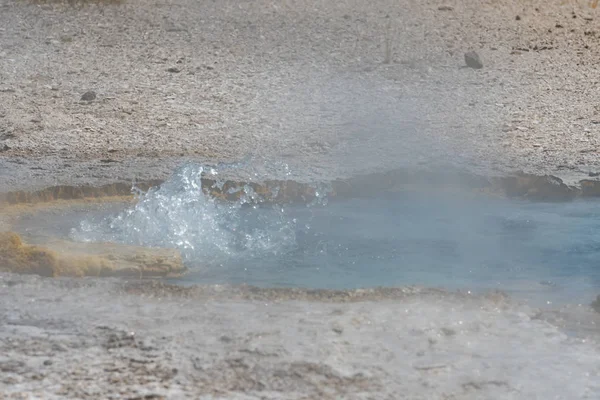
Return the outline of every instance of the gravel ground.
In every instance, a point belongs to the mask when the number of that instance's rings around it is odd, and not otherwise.
[[[412,288],[345,292],[315,292],[219,287],[174,288],[160,284],[88,279],[83,280],[55,279],[0,274],[0,398],[87,399],[395,399],[452,400],[492,398],[497,399],[596,399],[600,395],[598,359],[600,352],[597,327],[600,317],[582,306],[569,325],[585,336],[570,337],[544,320],[566,321],[560,312],[548,314],[515,304],[498,294],[483,297]],[[591,336],[581,326],[593,327]]]
[[[253,163],[270,165],[269,172],[320,180],[400,167],[455,167],[483,175],[503,175],[519,170],[536,174],[555,174],[570,184],[600,170],[598,151],[600,123],[597,63],[600,52],[600,12],[585,1],[497,0],[252,1],[130,0],[118,5],[71,6],[0,0],[0,191],[166,177],[183,159],[203,162],[234,161],[251,155]],[[48,279],[0,274],[0,398],[251,399],[547,399],[599,399],[598,316],[585,307],[541,313],[499,297],[473,297],[430,291],[375,295],[362,301],[348,301],[348,295],[294,295],[290,291],[267,294],[228,288],[166,289],[160,286],[111,280]],[[484,65],[481,70],[465,67],[464,52],[477,51]]]
[[[234,160],[247,156],[284,162],[300,174],[324,179],[401,166],[451,165],[484,174],[502,174],[518,170],[539,174],[552,173],[572,183],[600,169],[597,153],[600,127],[597,63],[600,46],[600,15],[584,1],[507,0],[343,1],[312,0],[303,2],[173,0],[168,2],[142,0],[118,5],[67,6],[58,4],[34,5],[26,1],[0,0],[0,187],[4,190],[56,184],[102,183],[144,175],[162,179],[181,157],[203,161]],[[483,69],[465,68],[464,52],[474,49],[483,60]],[[91,101],[80,100],[90,90],[97,96]]]

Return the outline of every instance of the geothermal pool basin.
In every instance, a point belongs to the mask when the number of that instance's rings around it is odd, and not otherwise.
[[[396,398],[399,392],[416,399],[598,399],[600,316],[590,305],[600,291],[599,254],[600,249],[598,200],[547,202],[512,199],[462,187],[427,185],[370,185],[364,195],[331,196],[331,187],[291,185],[285,190],[311,194],[302,201],[271,201],[282,197],[281,186],[226,185],[221,179],[202,180],[208,168],[186,164],[160,185],[139,193],[135,200],[121,198],[8,206],[4,224],[24,239],[0,242],[0,263],[14,255],[22,268],[36,253],[60,270],[62,263],[72,268],[56,279],[27,274],[0,272],[0,349],[0,366],[8,377],[0,382],[0,392],[64,395],[63,383],[70,384],[72,397],[107,397],[105,393],[134,393],[147,396],[150,381],[153,398],[201,398],[210,389],[226,398]],[[180,271],[177,277],[158,274],[162,271]],[[106,275],[101,264],[115,262]]]
[[[536,304],[589,304],[600,291],[600,204],[595,200],[577,200],[566,202],[536,202],[493,197],[481,194],[428,190],[402,190],[361,198],[329,201],[325,195],[308,204],[269,204],[254,193],[249,193],[235,202],[225,202],[209,197],[199,189],[201,168],[188,166],[179,170],[162,186],[142,195],[136,204],[112,204],[36,215],[20,219],[14,229],[35,241],[42,242],[45,236],[88,242],[114,242],[145,246],[174,248],[180,250],[188,273],[169,281],[180,285],[201,284],[245,284],[262,287],[293,287],[323,289],[343,289],[414,285],[475,292],[497,289]]]

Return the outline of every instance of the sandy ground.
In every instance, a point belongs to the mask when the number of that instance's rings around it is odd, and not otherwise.
[[[2,274],[0,280],[0,398],[155,399],[443,399],[596,399],[600,394],[598,329],[589,331],[600,319],[585,307],[579,307],[577,320],[568,322],[576,336],[569,336],[545,320],[561,321],[561,312],[549,314],[516,304],[496,293],[485,297],[412,288],[347,292],[312,292],[219,287],[180,288],[160,284],[106,280],[64,280]]]
[[[600,169],[597,153],[600,124],[597,64],[600,43],[599,14],[584,1],[531,1],[411,0],[271,2],[267,1],[131,1],[119,6],[94,6],[32,5],[25,1],[1,0],[0,9],[0,188],[12,189],[35,185],[97,183],[143,176],[164,178],[181,157],[203,160],[235,160],[250,154],[260,159],[283,161],[301,175],[327,178],[404,165],[451,165],[491,175],[520,169],[534,173],[551,173],[572,182]],[[463,68],[465,51],[476,50],[485,64],[482,70]],[[80,101],[83,94],[92,89],[97,95],[93,101]]]

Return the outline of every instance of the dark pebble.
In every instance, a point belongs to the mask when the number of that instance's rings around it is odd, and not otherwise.
[[[93,91],[86,91],[81,97],[81,101],[92,101],[96,99],[96,93]]]
[[[479,69],[483,68],[483,64],[479,56],[476,52],[472,51],[465,53],[464,57],[467,66],[474,69]]]

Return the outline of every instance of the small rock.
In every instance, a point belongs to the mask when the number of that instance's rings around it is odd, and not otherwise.
[[[600,295],[598,295],[595,301],[591,303],[591,306],[593,310],[599,313],[600,313]]]
[[[452,336],[456,335],[456,331],[455,330],[450,328],[443,327],[442,326],[441,331],[444,336]]]
[[[340,335],[343,333],[343,328],[339,325],[335,325],[332,327],[332,331],[337,334]]]
[[[45,360],[43,363],[44,366],[49,366],[53,364],[53,361],[51,360]]]
[[[220,337],[219,340],[224,343],[230,343],[234,340],[231,337],[224,335]]]
[[[520,21],[521,19],[521,18],[518,14],[515,18],[516,21]]]
[[[475,69],[479,69],[483,68],[483,64],[479,56],[476,52],[472,51],[465,53],[464,57],[467,67]]]
[[[175,67],[171,67],[167,69],[167,72],[173,73],[177,73],[181,72],[181,70]]]
[[[96,93],[93,91],[86,91],[81,97],[81,101],[92,101],[96,99]]]
[[[440,11],[452,11],[453,9],[453,7],[445,5],[441,5],[443,6],[439,6],[438,9]]]

